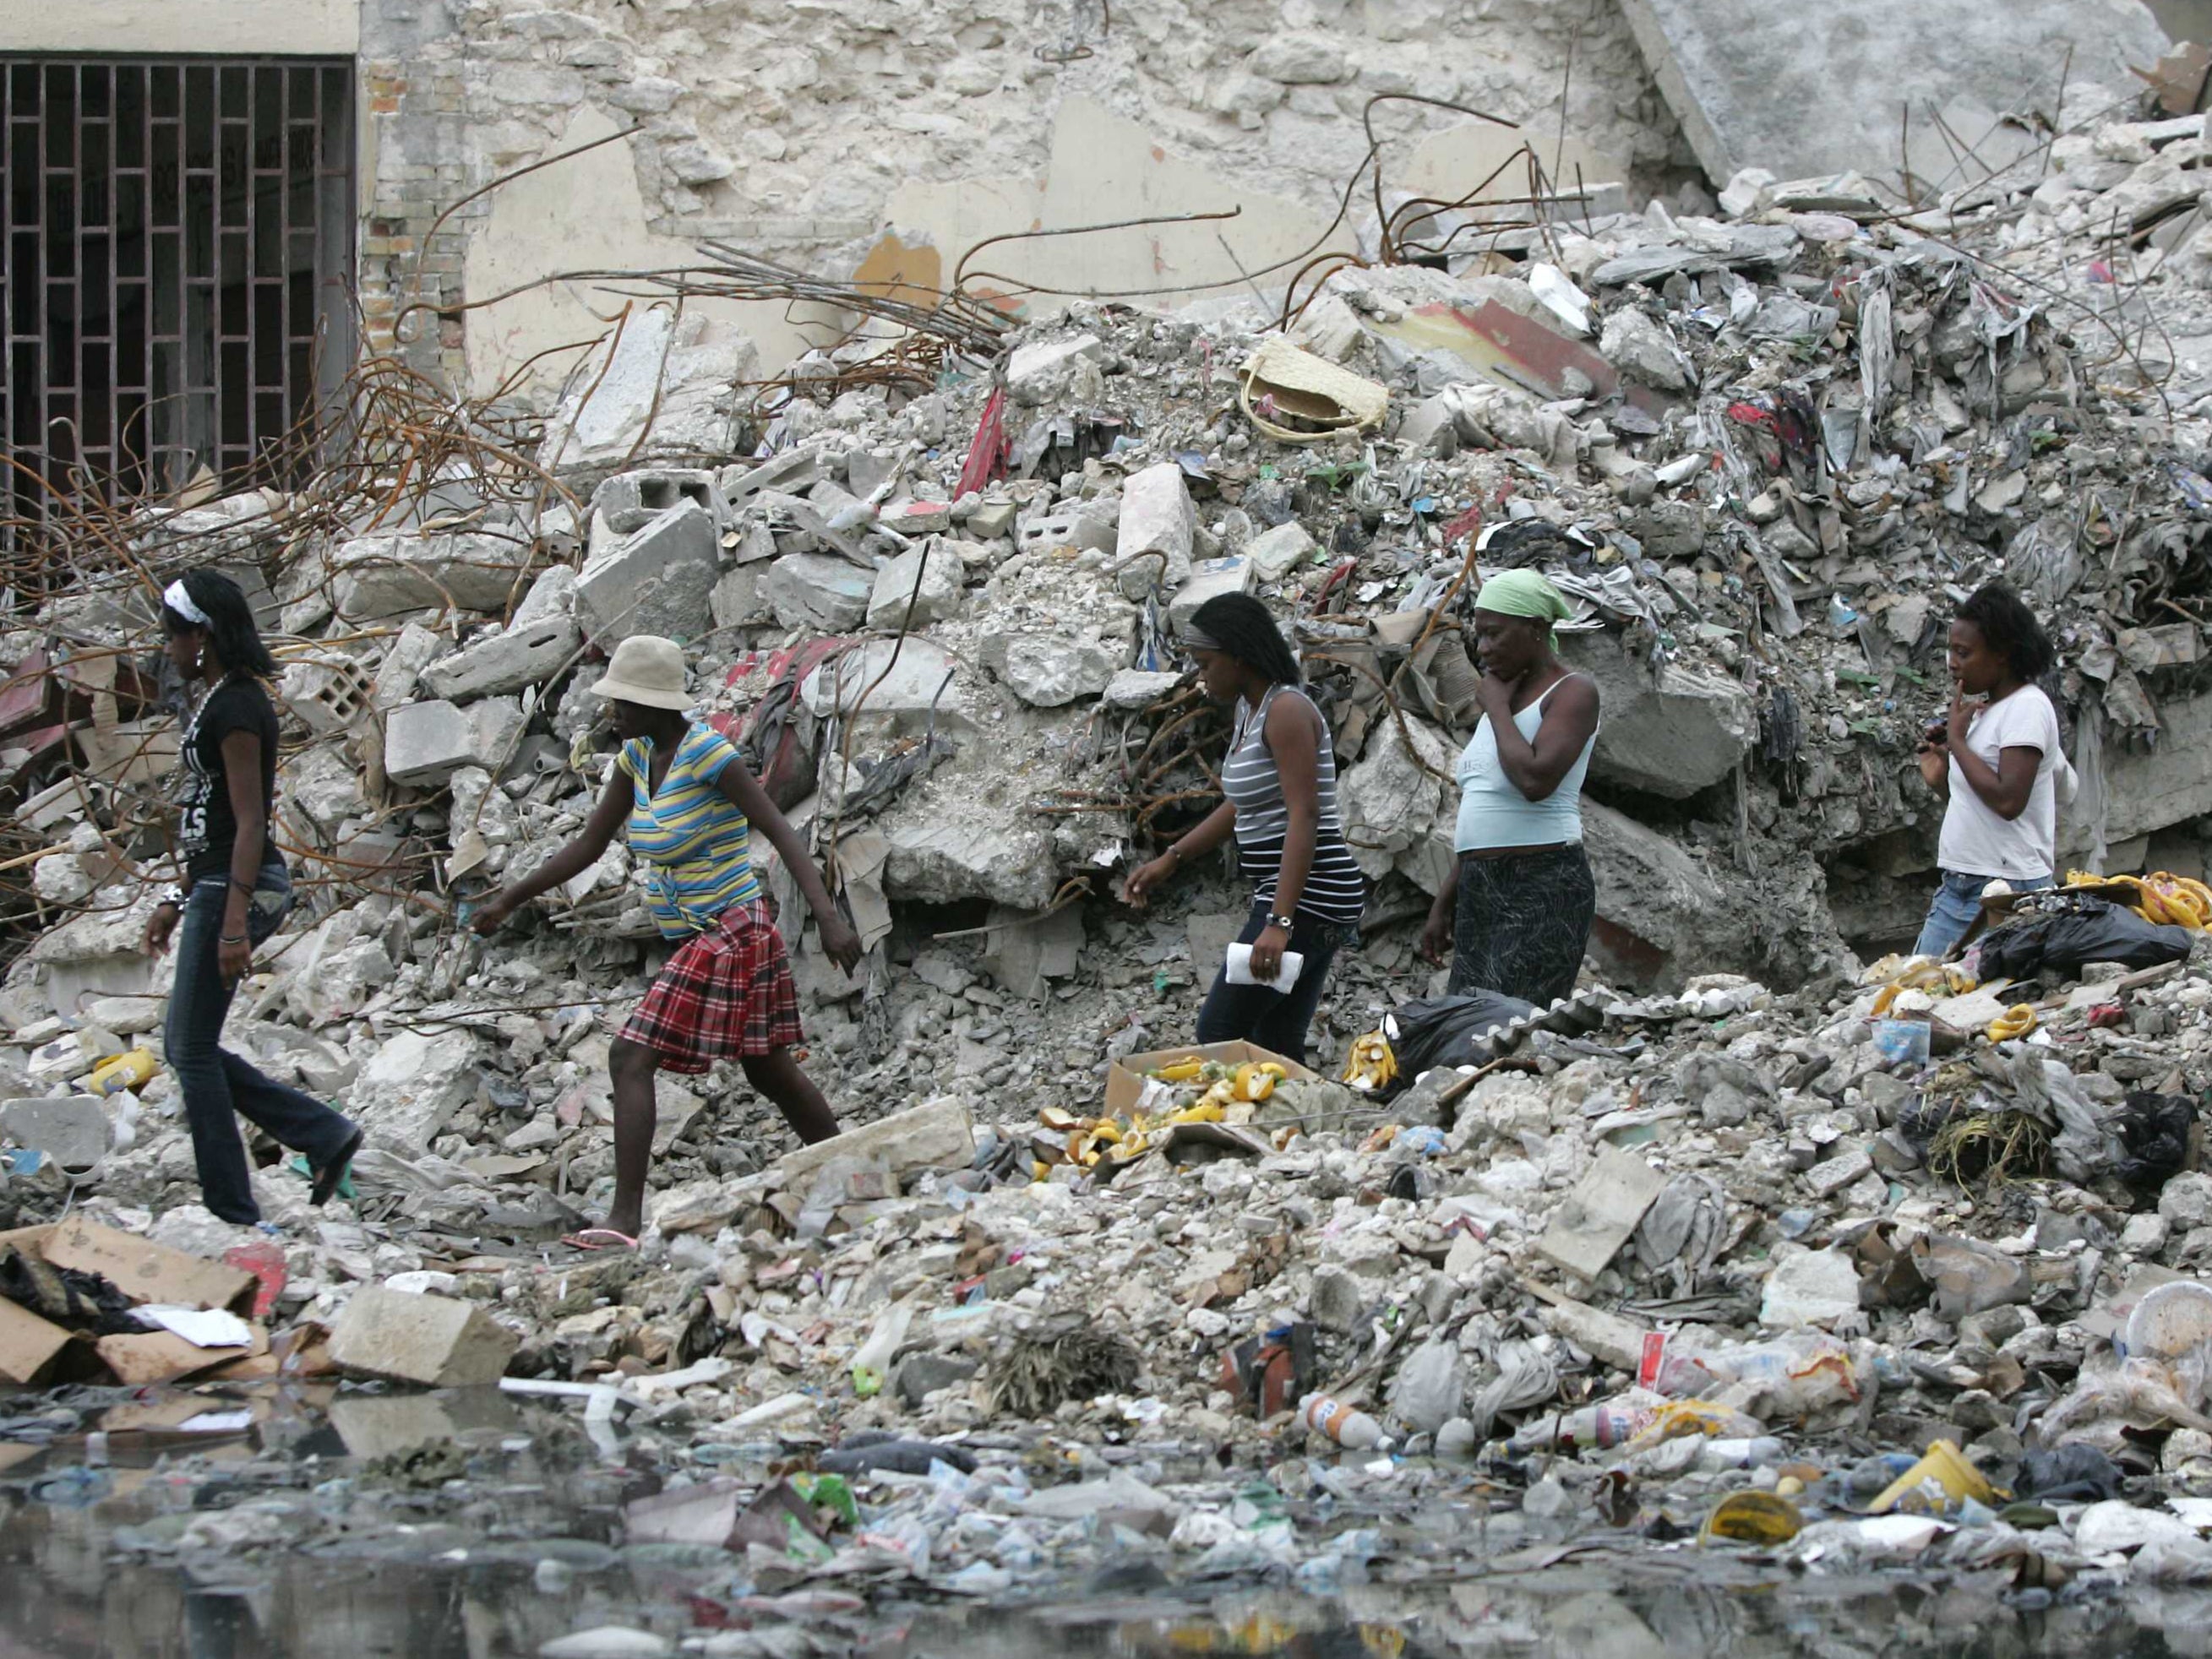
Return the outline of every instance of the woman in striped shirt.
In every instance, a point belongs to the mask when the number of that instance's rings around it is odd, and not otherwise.
[[[861,941],[837,908],[805,848],[726,738],[689,719],[682,649],[668,639],[635,635],[619,644],[595,692],[611,702],[612,723],[623,744],[600,799],[581,833],[529,876],[501,890],[477,912],[476,931],[490,934],[520,905],[591,867],[626,822],[631,849],[647,865],[648,904],[665,939],[681,942],[609,1049],[615,1112],[616,1192],[605,1225],[576,1236],[576,1243],[636,1243],[656,1113],[655,1073],[703,1073],[717,1057],[736,1056],[748,1079],[808,1143],[835,1136],[838,1127],[824,1097],[800,1068],[791,1049],[801,1038],[796,991],[787,956],[751,866],[749,841],[757,823],[796,879],[817,921],[824,954],[848,973],[860,958]]]
[[[1235,726],[1221,773],[1225,800],[1212,815],[1128,878],[1125,896],[1138,907],[1178,868],[1235,836],[1241,872],[1255,883],[1255,906],[1237,942],[1250,945],[1253,984],[1234,985],[1218,972],[1200,1015],[1197,1036],[1201,1043],[1244,1039],[1302,1063],[1310,1021],[1334,954],[1353,934],[1364,902],[1364,882],[1344,839],[1335,795],[1335,767],[1328,722],[1303,690],[1299,666],[1265,606],[1249,595],[1229,593],[1201,605],[1182,632],[1207,695],[1236,708]],[[1287,951],[1303,957],[1297,978],[1284,991],[1270,988]]]

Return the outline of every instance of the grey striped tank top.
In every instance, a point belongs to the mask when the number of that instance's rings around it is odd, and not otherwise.
[[[1312,705],[1301,690],[1280,684],[1271,688],[1256,709],[1239,699],[1230,748],[1222,769],[1223,790],[1237,811],[1235,830],[1241,872],[1256,881],[1255,901],[1273,906],[1289,820],[1278,767],[1265,742],[1266,717],[1278,695],[1287,695]],[[1316,775],[1319,810],[1313,860],[1297,909],[1324,922],[1348,925],[1357,923],[1364,903],[1364,880],[1344,839],[1336,793],[1336,769],[1328,722],[1316,710],[1319,735]]]

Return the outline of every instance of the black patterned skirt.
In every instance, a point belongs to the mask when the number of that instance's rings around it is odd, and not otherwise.
[[[1571,994],[1583,961],[1595,913],[1595,880],[1583,846],[1578,842],[1539,852],[1461,860],[1455,916],[1455,952],[1449,988],[1453,994],[1481,988],[1496,991],[1543,1006]]]

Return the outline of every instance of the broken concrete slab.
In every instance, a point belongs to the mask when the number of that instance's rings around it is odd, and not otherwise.
[[[616,533],[627,536],[641,529],[663,513],[688,499],[708,513],[718,526],[726,523],[730,514],[713,473],[702,469],[654,468],[620,473],[604,480],[592,499],[592,508]]]
[[[374,1284],[356,1288],[331,1328],[329,1349],[332,1362],[349,1374],[433,1388],[465,1388],[496,1383],[520,1345],[520,1337],[472,1304],[447,1297],[396,1291]]]
[[[338,615],[348,622],[363,623],[453,608],[502,614],[527,585],[532,556],[531,542],[514,534],[470,533],[430,536],[375,534],[341,543],[330,556],[332,599]]]
[[[1085,501],[1035,509],[1020,516],[1012,528],[1017,550],[1026,553],[1050,554],[1071,550],[1114,555],[1119,535],[1116,515],[1101,501]]]
[[[679,319],[671,307],[635,310],[577,366],[538,453],[538,465],[546,471],[591,477],[641,460],[718,459],[732,453],[744,383],[755,378],[760,355],[750,339],[727,322],[695,311]]]
[[[967,568],[958,556],[933,538],[929,542],[892,558],[877,574],[865,618],[869,628],[890,630],[907,623],[918,628],[958,614],[963,594]]]
[[[1102,694],[1102,701],[1109,708],[1126,710],[1143,708],[1171,693],[1182,679],[1182,674],[1171,672],[1124,669],[1116,672]]]
[[[484,696],[515,692],[546,682],[578,655],[583,639],[581,629],[571,617],[563,614],[516,626],[435,661],[423,671],[422,682],[435,697],[462,705]]]
[[[933,705],[938,729],[969,724],[957,683],[948,684],[956,666],[945,648],[931,640],[910,637],[901,642],[879,639],[836,654],[810,672],[799,688],[799,703],[817,720],[839,712],[870,732],[880,722],[899,734],[919,733],[928,722]]]
[[[1642,1159],[1607,1143],[1554,1213],[1537,1247],[1542,1255],[1585,1281],[1596,1279],[1630,1237],[1666,1185],[1665,1178]]]
[[[843,1129],[833,1139],[805,1146],[782,1157],[768,1172],[775,1184],[787,1188],[803,1186],[805,1176],[833,1162],[848,1160],[865,1164],[881,1164],[896,1176],[926,1169],[966,1168],[975,1155],[972,1120],[966,1103],[957,1096],[945,1095],[866,1124]]]
[[[1244,546],[1243,556],[1251,564],[1260,582],[1278,582],[1311,556],[1318,544],[1301,523],[1292,520],[1255,536]]]
[[[1189,578],[1176,591],[1169,604],[1170,624],[1178,631],[1187,625],[1198,609],[1214,598],[1231,593],[1249,593],[1258,585],[1259,568],[1246,556],[1228,556],[1194,563]]]
[[[454,1112],[476,1097],[478,1042],[469,1032],[452,1030],[434,1034],[403,1030],[385,1037],[361,1071],[349,1104],[371,1144],[411,1158],[423,1155]]]
[[[1671,799],[1686,799],[1732,775],[1757,733],[1757,718],[1751,696],[1740,683],[1668,660],[1654,675],[1649,664],[1627,652],[1621,635],[1609,629],[1565,635],[1561,655],[1575,668],[1590,676],[1600,689],[1601,719],[1589,770],[1596,779]]]
[[[1049,992],[1051,981],[1072,977],[1077,970],[1085,933],[1081,907],[1071,905],[1048,914],[1034,915],[994,906],[988,917],[983,962],[1001,987],[1012,994],[1033,1001],[1042,1000]]]
[[[41,1150],[65,1171],[85,1171],[96,1165],[107,1151],[112,1133],[103,1102],[93,1095],[17,1099],[0,1108],[0,1131],[19,1146]]]
[[[1132,474],[1124,485],[1115,556],[1121,568],[1118,581],[1125,597],[1139,600],[1156,586],[1172,593],[1189,580],[1196,525],[1195,512],[1181,465],[1166,460]]]
[[[876,576],[840,557],[809,553],[786,555],[769,564],[761,583],[760,596],[782,626],[834,634],[851,631],[866,623],[876,586]]]
[[[1887,0],[1837,0],[1777,27],[1774,13],[1754,0],[1624,0],[1623,10],[1649,66],[1711,180],[1721,185],[1753,164],[1788,179],[1855,169],[1886,173],[1898,164],[1900,109],[1911,110],[1906,162],[1927,188],[1974,183],[1979,175],[1959,176],[1958,146],[1978,149],[1997,163],[2009,158],[1987,142],[2003,139],[1994,114],[2057,93],[2062,76],[2069,86],[2130,85],[2131,66],[2155,64],[2167,44],[2150,11],[2142,5],[2027,0],[1996,8],[1960,0],[1899,7]]]
[[[484,698],[465,710],[442,698],[401,705],[386,716],[384,734],[384,772],[395,783],[409,786],[441,782],[460,767],[476,766],[496,774],[505,767],[525,720],[519,702],[511,698]]]
[[[1109,684],[1120,665],[1117,658],[1093,638],[1042,633],[1020,633],[988,636],[980,654],[985,666],[999,676],[1014,694],[1033,708],[1055,708],[1099,695]]]
[[[586,636],[605,650],[635,634],[655,634],[685,642],[699,638],[711,628],[710,596],[720,574],[719,538],[714,516],[692,499],[684,498],[607,550],[589,559],[578,574],[574,599],[575,616]]]
[[[1057,338],[1024,343],[1011,354],[1006,365],[1005,381],[1010,397],[1018,404],[1036,406],[1053,402],[1065,393],[1077,364],[1100,362],[1107,352],[1103,343],[1097,335],[1086,332]]]

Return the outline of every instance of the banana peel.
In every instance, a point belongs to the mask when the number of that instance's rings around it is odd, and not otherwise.
[[[2039,1016],[2032,1005],[2014,1005],[1989,1024],[1987,1030],[1988,1039],[1994,1043],[2026,1036],[2036,1029]]]
[[[1352,1045],[1342,1079],[1347,1084],[1367,1092],[1386,1087],[1397,1075],[1397,1065],[1387,1039],[1379,1030],[1358,1037]]]
[[[1151,1075],[1162,1081],[1171,1083],[1190,1082],[1198,1079],[1206,1070],[1206,1062],[1197,1058],[1193,1058],[1156,1069]]]

